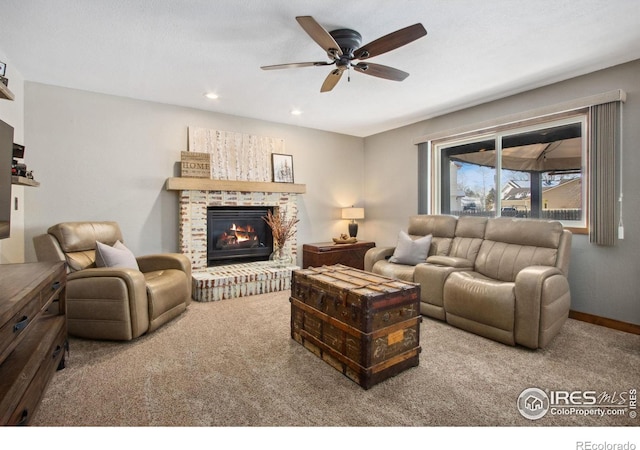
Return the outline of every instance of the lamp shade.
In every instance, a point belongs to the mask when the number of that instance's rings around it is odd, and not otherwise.
[[[348,208],[343,208],[342,211],[342,218],[345,219],[364,219],[364,208],[359,208],[352,207]]]

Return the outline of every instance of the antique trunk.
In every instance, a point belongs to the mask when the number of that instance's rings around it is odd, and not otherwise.
[[[366,389],[419,363],[420,346],[419,341],[420,324],[422,319],[419,313],[419,285],[389,278],[338,264],[334,265],[293,271],[291,286],[291,337],[361,386]]]

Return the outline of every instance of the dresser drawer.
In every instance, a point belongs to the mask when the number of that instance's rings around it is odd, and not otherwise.
[[[11,308],[7,308],[4,316],[0,322],[0,361],[1,363],[19,343],[23,336],[28,333],[33,324],[38,318],[52,303],[57,298],[62,294],[65,287],[66,275],[64,265],[61,264],[57,270],[52,271],[38,282],[35,289],[19,299],[14,300],[14,304]],[[59,314],[65,314],[62,310]]]
[[[40,293],[37,293],[32,301],[25,303],[10,319],[0,326],[0,361],[3,361],[19,342],[23,335],[37,318],[41,311],[40,297]]]
[[[64,316],[50,316],[39,319],[33,326],[33,330],[0,366],[0,425],[18,425],[27,424],[33,416],[43,394],[57,367],[64,365],[61,361],[66,357],[66,324]]]

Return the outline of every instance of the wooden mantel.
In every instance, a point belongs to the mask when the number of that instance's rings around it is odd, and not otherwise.
[[[304,194],[306,191],[306,185],[302,184],[263,182],[242,181],[228,180],[221,180],[205,178],[177,177],[167,178],[166,185],[166,189],[179,191],[186,190],[213,191],[263,192],[270,192],[291,193]]]

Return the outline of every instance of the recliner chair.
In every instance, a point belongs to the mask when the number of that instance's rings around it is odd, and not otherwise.
[[[191,277],[191,263],[185,255],[174,253],[156,254],[135,258],[140,269],[117,267],[96,267],[96,241],[111,246],[118,241],[123,242],[121,231],[117,222],[65,222],[50,227],[46,233],[33,238],[38,261],[66,261],[68,268],[66,295],[68,334],[88,339],[131,340],[155,330],[184,312],[191,301],[192,282]]]

